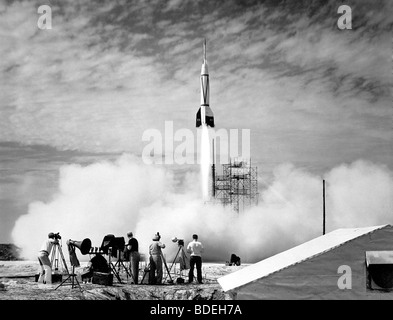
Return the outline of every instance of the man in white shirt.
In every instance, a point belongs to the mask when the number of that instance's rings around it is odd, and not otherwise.
[[[188,283],[192,283],[193,281],[194,273],[193,275],[194,267],[195,266],[196,266],[197,272],[197,277],[198,283],[202,284],[202,257],[201,255],[204,249],[202,243],[198,241],[198,235],[194,234],[193,237],[193,241],[190,242],[187,246],[187,252],[191,254],[190,257],[190,264],[189,279]]]
[[[48,238],[42,245],[38,255],[38,259],[40,264],[41,270],[38,282],[41,283],[51,284],[52,282],[52,277],[51,262],[49,258],[49,254],[50,254],[54,245],[58,243],[58,239],[55,239],[55,235],[52,231],[48,234]]]

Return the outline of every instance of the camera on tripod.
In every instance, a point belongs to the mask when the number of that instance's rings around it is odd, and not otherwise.
[[[61,238],[60,233],[59,235],[59,231],[58,233],[54,234],[54,239],[56,240],[60,240]]]
[[[177,241],[178,245],[179,246],[184,246],[184,239],[178,239],[177,237],[173,237],[175,238],[172,238],[172,242],[176,243]]]
[[[109,254],[109,248],[111,248],[111,256],[113,257],[117,257],[117,253],[123,252],[125,247],[125,241],[124,237],[116,237],[112,234],[110,234],[105,236],[102,242],[100,249],[105,254]]]

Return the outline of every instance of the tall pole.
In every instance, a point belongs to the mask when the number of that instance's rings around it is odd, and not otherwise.
[[[212,193],[214,199],[215,197],[215,157],[214,142],[214,138],[212,141],[212,153],[213,157],[212,164]]]
[[[323,180],[323,235],[325,235],[325,228],[326,220],[325,203],[325,180]]]

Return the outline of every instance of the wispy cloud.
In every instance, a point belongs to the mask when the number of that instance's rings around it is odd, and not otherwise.
[[[376,145],[386,149],[392,136],[389,120],[391,113],[391,44],[389,30],[393,25],[390,1],[379,1],[378,5],[364,1],[348,2],[353,8],[353,30],[339,30],[336,25],[339,1],[327,3],[298,1],[294,4],[262,2],[244,3],[207,1],[183,1],[83,2],[51,1],[53,13],[53,30],[42,31],[36,27],[38,2],[22,1],[1,6],[1,76],[0,136],[3,141],[13,141],[25,144],[46,144],[62,150],[112,151],[116,152],[129,151],[139,154],[142,149],[141,135],[145,129],[162,128],[165,120],[176,119],[176,126],[192,128],[199,101],[199,75],[203,37],[208,38],[208,58],[211,76],[211,101],[218,126],[227,128],[236,127],[250,128],[253,133],[253,157],[262,161],[267,153],[278,161],[284,159],[293,161],[305,157],[312,162],[326,145],[345,154],[344,158],[368,157],[391,163],[382,152],[372,155],[365,151]],[[341,157],[329,160],[338,163]]]
[[[156,128],[163,131],[165,120],[174,120],[174,127],[194,129],[196,112],[199,106],[199,75],[202,59],[202,41],[207,37],[211,92],[211,105],[215,115],[217,128],[251,128],[252,161],[259,166],[259,172],[265,176],[278,164],[290,162],[316,173],[326,172],[341,163],[364,159],[383,164],[392,169],[392,55],[393,1],[346,0],[353,13],[353,30],[337,29],[337,8],[343,1],[246,1],[144,0],[94,1],[49,0],[53,15],[52,30],[39,30],[37,26],[39,0],[0,1],[0,183],[1,235],[9,232],[17,216],[25,212],[31,200],[47,200],[56,188],[58,169],[62,163],[76,162],[84,164],[99,159],[111,158],[116,153],[128,152],[140,155],[145,145],[141,140],[145,129]]]

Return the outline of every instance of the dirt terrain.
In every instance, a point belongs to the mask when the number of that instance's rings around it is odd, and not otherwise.
[[[116,277],[113,277],[113,286],[108,286],[89,283],[82,283],[80,275],[87,264],[81,262],[81,266],[74,270],[80,283],[80,289],[76,284],[73,289],[70,281],[59,287],[60,282],[49,285],[39,285],[35,280],[35,274],[37,274],[39,268],[38,261],[0,261],[0,300],[229,300],[230,296],[223,292],[217,281],[217,278],[240,269],[246,265],[236,266],[228,266],[224,264],[203,263],[203,284],[176,284],[176,279],[180,277],[187,281],[187,271],[180,272],[174,268],[175,273],[171,273],[171,277],[175,283],[168,283],[169,278],[166,272],[164,272],[164,284],[160,285],[152,285],[142,284],[136,285],[132,284],[126,273],[121,268],[120,273],[121,284]],[[143,275],[143,268],[141,268],[140,275],[140,280]],[[68,277],[65,273],[63,280]]]

